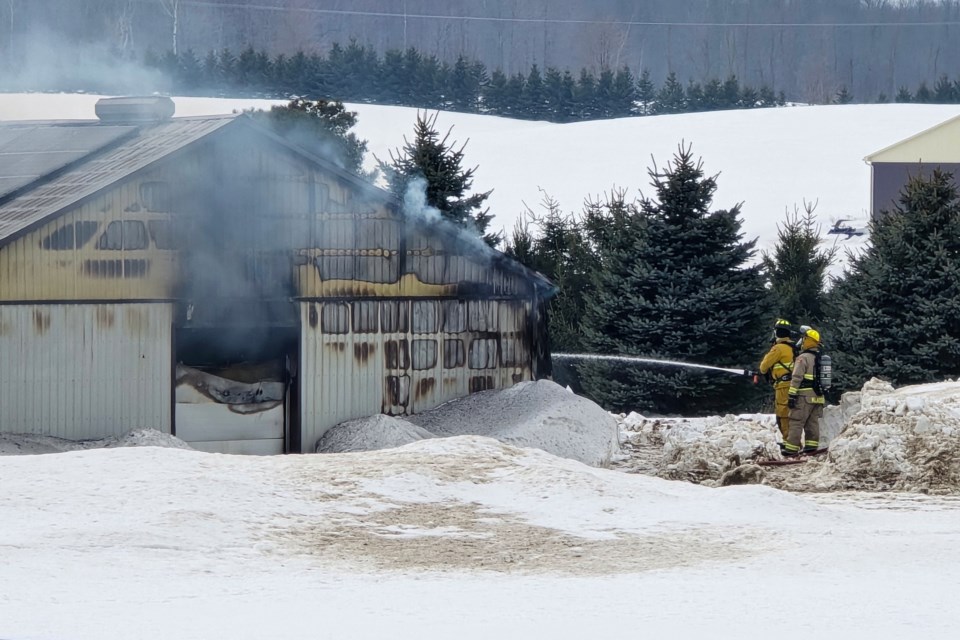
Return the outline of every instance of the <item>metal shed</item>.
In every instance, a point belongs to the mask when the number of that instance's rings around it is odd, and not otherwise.
[[[956,183],[960,175],[960,115],[867,156],[864,161],[871,166],[871,215],[875,217],[883,211],[892,209],[899,201],[900,193],[911,177],[931,174],[936,168],[954,173]]]
[[[0,430],[77,439],[99,438],[146,426],[179,436],[202,450],[241,453],[308,452],[325,430],[342,421],[378,413],[401,415],[419,412],[472,392],[505,387],[550,373],[544,305],[553,288],[547,280],[449,224],[405,213],[385,192],[290,144],[245,115],[173,119],[170,99],[115,99],[98,103],[98,121],[4,123],[0,134]]]

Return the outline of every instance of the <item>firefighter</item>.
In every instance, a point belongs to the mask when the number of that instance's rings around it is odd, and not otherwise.
[[[788,395],[793,368],[794,353],[791,329],[791,322],[781,319],[775,323],[774,332],[774,343],[759,365],[759,372],[773,385],[775,396],[775,413],[782,440],[786,442],[789,431],[789,418]]]
[[[820,357],[821,337],[817,330],[808,327],[801,338],[801,350],[794,362],[793,372],[789,388],[788,405],[790,410],[788,439],[781,445],[783,456],[795,456],[801,453],[813,453],[819,448],[819,422],[823,412],[824,398],[820,377]]]

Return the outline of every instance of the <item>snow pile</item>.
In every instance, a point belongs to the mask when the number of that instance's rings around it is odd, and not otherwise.
[[[187,443],[171,435],[152,429],[134,429],[121,436],[96,440],[74,441],[48,436],[29,434],[16,434],[0,433],[0,456],[13,455],[29,455],[53,453],[92,449],[124,447],[158,447],[184,449],[192,449]]]
[[[591,400],[575,394],[549,380],[520,383],[506,389],[480,392],[447,403],[427,412],[409,417],[409,421],[438,436],[479,435],[490,437],[511,445],[537,448],[557,456],[576,460],[592,466],[608,466],[619,451],[617,420]]]
[[[431,433],[420,427],[400,418],[380,414],[375,416],[344,422],[329,430],[319,439],[316,448],[316,453],[336,453],[368,451],[397,447],[427,438],[435,437]]]
[[[664,478],[685,480],[706,484],[719,484],[725,473],[742,465],[758,460],[779,458],[779,439],[774,416],[761,414],[715,416],[704,418],[646,418],[638,413],[618,417],[624,437],[624,449],[630,453],[629,459],[618,461],[618,467],[637,473],[650,473]],[[740,479],[759,483],[763,478],[763,473],[759,470],[741,471]]]
[[[859,394],[848,394],[849,411],[859,407],[830,447],[829,464],[819,465],[807,488],[821,490],[853,489],[866,490],[892,490],[949,493],[960,492],[960,381],[903,387],[895,390],[889,383],[874,378],[866,383]]]

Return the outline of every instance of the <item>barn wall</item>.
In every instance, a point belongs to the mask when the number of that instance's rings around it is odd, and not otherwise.
[[[301,302],[301,378],[302,392],[301,423],[303,452],[312,451],[318,439],[331,427],[343,421],[377,414],[408,415],[421,412],[472,392],[509,387],[515,383],[533,379],[528,322],[532,303],[520,300],[414,298],[408,299]]]
[[[46,304],[0,305],[0,429],[5,432],[48,435],[74,440],[120,435],[133,428],[153,428],[169,434],[171,427],[171,304],[106,304]]]

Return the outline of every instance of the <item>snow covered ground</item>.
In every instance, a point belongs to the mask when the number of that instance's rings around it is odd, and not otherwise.
[[[653,461],[650,468],[603,469],[482,436],[423,437],[401,447],[323,455],[252,457],[211,454],[183,449],[176,440],[138,432],[118,445],[43,455],[0,457],[0,638],[379,638],[600,637],[626,634],[665,637],[877,638],[951,637],[960,617],[953,605],[953,587],[960,578],[960,482],[932,484],[910,469],[931,457],[917,442],[936,443],[960,418],[960,381],[898,389],[871,381],[855,400],[859,405],[831,446],[842,453],[787,468],[771,468],[762,485],[710,488],[715,469],[685,482],[655,477],[710,458],[750,467],[750,456],[774,441],[772,417],[763,415],[651,421],[636,415],[622,419],[629,457]],[[874,461],[897,458],[913,484],[890,488],[888,470]],[[498,394],[481,395],[470,407],[473,413],[504,414]],[[535,406],[554,393],[538,382],[524,392]],[[863,486],[880,492],[794,493],[773,487],[822,491]],[[463,414],[446,411],[448,432],[468,423]],[[880,482],[855,485],[873,471]]]
[[[513,445],[548,444],[534,435],[555,422],[585,434],[597,426],[586,409],[551,416],[549,402],[533,417],[474,407],[485,435],[431,436],[456,433],[457,412],[403,428],[396,442],[373,441],[362,427],[337,445],[358,452],[259,458],[193,452],[174,439],[143,431],[122,439],[76,445],[50,439],[3,436],[0,445],[0,527],[0,639],[198,638],[500,638],[669,637],[886,638],[953,637],[960,619],[953,592],[960,579],[960,472],[955,454],[960,430],[960,382],[894,390],[873,381],[839,411],[830,454],[822,459],[753,476],[767,484],[716,488],[725,474],[776,452],[770,415],[667,420],[619,417],[624,454],[607,470],[574,461],[590,449],[542,451]],[[818,197],[821,220],[860,214],[869,206],[869,173],[862,156],[955,115],[956,106],[876,105],[733,112],[558,125],[443,113],[437,123],[466,140],[468,163],[479,164],[476,187],[496,189],[490,207],[508,230],[524,202],[535,207],[540,186],[572,210],[587,196],[616,186],[644,187],[651,153],[662,164],[681,140],[693,142],[710,172],[721,171],[718,207],[743,199],[747,233],[771,244],[785,207]],[[96,96],[0,96],[0,119],[92,118]],[[382,158],[413,128],[414,109],[352,105],[360,114],[359,133]],[[221,113],[256,102],[177,99],[178,114]]]

